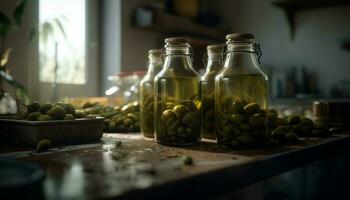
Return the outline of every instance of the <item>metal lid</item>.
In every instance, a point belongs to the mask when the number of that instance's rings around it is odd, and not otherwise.
[[[222,50],[226,47],[225,46],[224,44],[215,44],[213,45],[208,45],[207,48],[208,51],[212,51],[219,52],[224,51]]]
[[[255,36],[253,34],[249,33],[234,33],[226,35],[226,40],[238,41],[245,40],[254,40],[255,38]]]
[[[182,37],[169,37],[171,38],[167,38],[163,41],[166,43],[190,43],[190,40],[188,38]]]

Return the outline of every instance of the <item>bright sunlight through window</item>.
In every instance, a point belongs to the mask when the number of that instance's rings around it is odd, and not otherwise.
[[[39,34],[40,68],[39,72],[40,81],[52,83],[73,84],[84,84],[86,81],[86,63],[85,55],[86,39],[85,35],[86,31],[85,20],[85,0],[40,0],[39,7]]]

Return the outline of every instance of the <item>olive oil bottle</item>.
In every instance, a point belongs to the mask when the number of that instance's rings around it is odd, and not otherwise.
[[[215,128],[215,77],[222,68],[222,64],[224,45],[222,44],[215,45],[211,45],[207,46],[207,56],[208,60],[206,64],[206,70],[205,74],[201,78],[201,97],[202,95],[201,103],[202,101],[201,118],[202,122],[201,127],[201,134],[202,138],[212,139],[216,139]]]
[[[162,71],[154,78],[155,90],[155,125],[154,123],[156,141],[161,144],[173,146],[192,145],[200,141],[200,105],[200,76],[193,68],[191,54],[190,50],[191,48],[189,39],[183,38],[167,38],[165,41],[166,54]]]
[[[160,48],[155,50],[149,50],[148,55],[148,69],[147,73],[140,83],[140,127],[142,135],[145,137],[154,138],[154,78],[160,71],[162,67],[162,61],[161,52]]]
[[[226,41],[227,49],[223,68],[218,74],[215,79],[215,96],[216,102],[215,106],[217,139],[219,144],[229,147],[236,148],[252,148],[262,146],[267,143],[269,137],[265,129],[266,125],[266,112],[268,108],[267,76],[260,70],[259,63],[257,56],[261,55],[259,45],[255,42],[254,35],[250,34],[237,33],[226,36]]]

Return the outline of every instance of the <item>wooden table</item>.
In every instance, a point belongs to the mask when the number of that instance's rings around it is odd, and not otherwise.
[[[32,154],[27,152],[7,154],[20,160],[37,164],[46,170],[46,177],[44,181],[44,192],[47,199],[76,198],[90,198],[143,199],[147,198],[158,199],[168,199],[209,198],[229,192],[235,189],[285,172],[318,160],[325,159],[345,150],[350,144],[350,135],[337,135],[331,138],[319,139],[305,139],[298,145],[267,149],[244,150],[236,151],[220,148],[214,143],[210,141],[204,141],[194,147],[179,148],[162,146],[151,140],[144,139],[138,135],[114,134],[104,134],[103,143],[86,145],[52,150],[48,153]],[[184,165],[183,156],[191,156],[194,161],[194,165]]]

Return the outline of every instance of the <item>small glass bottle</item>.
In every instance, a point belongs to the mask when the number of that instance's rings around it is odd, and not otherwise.
[[[262,146],[268,142],[268,135],[266,129],[266,112],[268,104],[267,77],[259,67],[259,62],[257,56],[262,55],[259,46],[255,41],[254,35],[246,33],[235,33],[226,36],[226,55],[223,68],[215,78],[215,94],[216,104],[215,102],[217,138],[219,144],[229,147],[236,148],[252,148]]]
[[[162,70],[155,78],[155,133],[156,141],[161,144],[173,146],[193,145],[199,142],[200,138],[200,76],[193,68],[190,41],[185,38],[167,38],[165,41],[165,51],[166,55]]]
[[[161,50],[158,49],[154,50],[149,50],[148,55],[148,69],[147,73],[140,83],[140,126],[141,132],[143,136],[153,138],[154,136],[154,78],[160,71],[162,67],[162,63]]]
[[[205,74],[201,78],[201,85],[202,105],[201,120],[202,118],[201,133],[201,137],[209,139],[216,139],[215,128],[215,77],[222,68],[222,61],[223,57],[224,45],[222,44],[218,44],[216,45],[211,45],[207,46],[207,59],[208,57],[207,63],[206,70]]]

